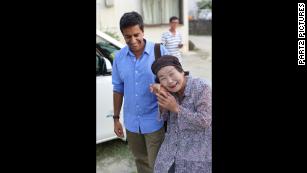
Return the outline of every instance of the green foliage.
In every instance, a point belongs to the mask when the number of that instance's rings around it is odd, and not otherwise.
[[[199,2],[197,2],[197,7],[198,5],[199,9],[212,9],[212,0],[202,0]]]

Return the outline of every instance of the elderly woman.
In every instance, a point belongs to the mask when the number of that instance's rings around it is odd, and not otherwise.
[[[183,71],[182,67],[177,58],[169,55],[165,55],[155,61],[152,65],[152,71],[157,77],[157,81],[161,86],[156,84],[151,86],[150,90],[157,95],[159,105],[161,109],[161,115],[168,123],[164,141],[162,144],[155,162],[154,171],[156,173],[166,173],[170,172],[181,173],[211,173],[212,158],[211,155],[211,146],[212,132],[211,121],[212,117],[211,112],[211,87],[203,80],[189,76],[188,72]]]

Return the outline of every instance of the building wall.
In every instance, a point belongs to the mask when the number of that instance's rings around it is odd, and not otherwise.
[[[107,31],[115,33],[120,37],[121,42],[125,43],[119,28],[119,21],[122,15],[126,12],[135,11],[141,14],[140,0],[128,0],[130,1],[113,0],[114,4],[112,7],[107,8],[105,5],[105,0],[96,0],[96,28],[104,32]],[[162,33],[169,29],[169,25],[161,25],[157,26],[144,26],[144,32],[145,38],[151,41],[156,42],[160,42]],[[182,50],[184,52],[188,51],[188,36],[189,28],[188,23],[189,25],[188,18],[188,0],[183,0],[183,6],[184,24],[179,26],[178,27],[178,31],[182,32],[183,38],[183,42],[184,46]]]

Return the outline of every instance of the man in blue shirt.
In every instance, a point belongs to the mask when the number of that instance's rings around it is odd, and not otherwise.
[[[151,70],[151,66],[155,58],[154,47],[154,43],[144,39],[144,26],[142,17],[137,12],[130,12],[123,15],[120,20],[120,29],[127,45],[116,54],[113,64],[112,75],[114,110],[114,131],[118,137],[123,137],[123,127],[119,120],[119,115],[124,97],[124,104],[123,108],[124,114],[124,124],[126,129],[128,144],[135,158],[136,166],[139,173],[152,173],[155,160],[159,149],[164,137],[163,121],[158,119],[159,114],[157,100],[156,96],[150,92],[150,84],[155,83],[155,77]],[[168,54],[166,48],[161,45],[160,47],[161,55]]]

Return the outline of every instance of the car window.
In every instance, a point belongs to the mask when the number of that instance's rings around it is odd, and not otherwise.
[[[96,51],[96,76],[103,75],[107,72],[105,61],[102,55],[100,54],[98,54],[100,53]]]
[[[101,72],[100,68],[101,70],[100,66],[99,57],[96,53],[96,76],[99,75],[100,75],[100,70]]]
[[[116,46],[102,38],[98,36],[96,36],[96,47],[100,52],[101,53],[111,62],[112,65],[113,63],[113,62],[115,55],[116,51],[120,50],[120,48]]]
[[[112,73],[112,67],[111,62],[98,52],[96,50],[96,76],[105,75],[103,76],[111,75]]]

